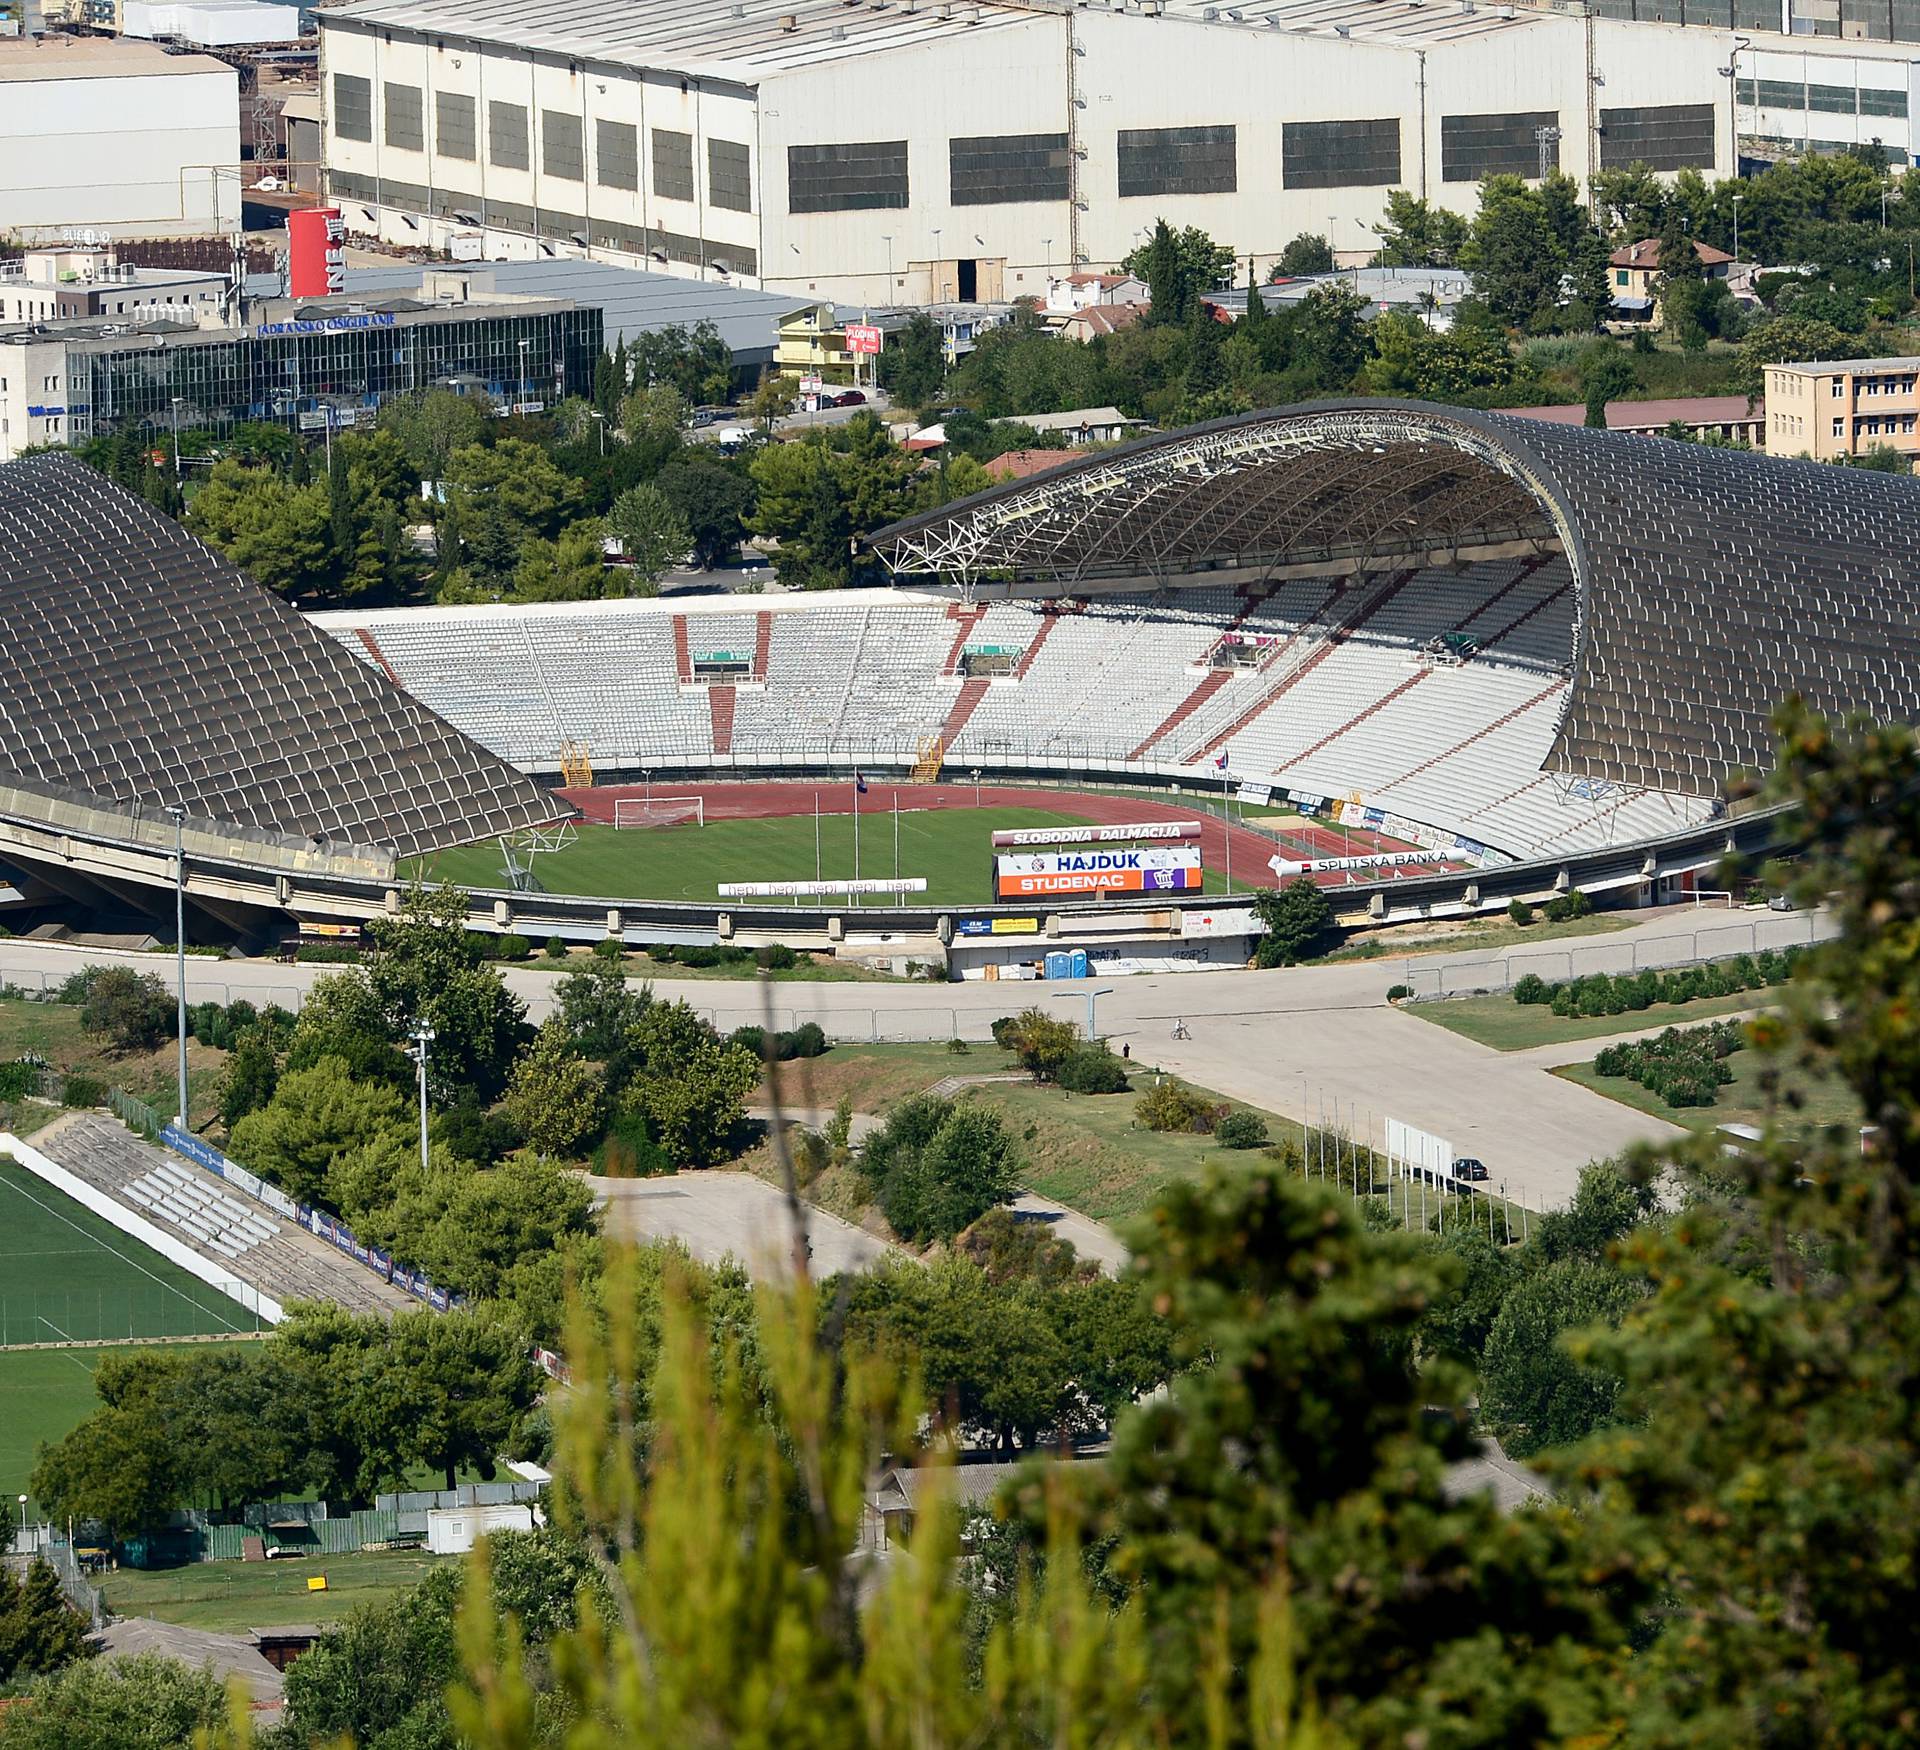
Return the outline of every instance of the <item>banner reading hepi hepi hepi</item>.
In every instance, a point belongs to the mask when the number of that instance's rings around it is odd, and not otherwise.
[[[295,299],[315,298],[338,294],[344,290],[345,229],[338,208],[314,208],[289,213],[289,295]]]

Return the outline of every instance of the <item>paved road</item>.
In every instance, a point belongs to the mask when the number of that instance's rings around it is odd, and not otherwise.
[[[785,1193],[763,1179],[740,1171],[708,1170],[647,1179],[587,1178],[605,1212],[608,1232],[623,1239],[678,1239],[698,1261],[711,1264],[732,1256],[756,1276],[777,1276],[790,1268],[792,1231]],[[808,1207],[806,1219],[812,1270],[819,1278],[841,1271],[864,1269],[891,1249],[885,1242],[824,1211]]]
[[[1564,1202],[1585,1163],[1636,1140],[1669,1134],[1657,1121],[1387,1006],[1386,988],[1403,981],[1419,990],[1500,988],[1528,969],[1549,977],[1663,965],[1806,941],[1825,921],[1807,913],[1727,912],[1671,906],[1620,932],[1542,944],[1259,972],[1239,970],[1119,978],[1099,1001],[1099,1025],[1115,1046],[1130,1043],[1137,1063],[1160,1066],[1294,1120],[1346,1116],[1356,1132],[1378,1138],[1388,1115],[1448,1138],[1457,1152],[1481,1157],[1519,1198],[1540,1209]],[[992,1020],[1027,1002],[1064,1003],[1063,1016],[1082,1019],[1080,989],[976,984],[807,983],[772,986],[774,1024],[787,1029],[814,1018],[839,1040],[987,1038]],[[325,967],[189,958],[189,995],[195,1000],[270,1000],[293,1006]],[[0,978],[38,989],[85,963],[118,960],[170,976],[167,958],[0,941]],[[724,1030],[765,1020],[765,994],[751,982],[655,980],[657,996],[684,999]],[[505,974],[536,1020],[551,1011],[553,974],[519,967]],[[1185,1019],[1191,1039],[1172,1040],[1174,1020]]]

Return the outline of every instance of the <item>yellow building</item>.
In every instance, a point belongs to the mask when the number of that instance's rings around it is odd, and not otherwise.
[[[1660,239],[1643,239],[1613,252],[1609,260],[1611,288],[1617,317],[1658,327],[1661,319],[1658,302]],[[1734,258],[1730,254],[1695,240],[1692,246],[1707,280],[1726,280]]]
[[[1883,444],[1910,456],[1920,452],[1920,390],[1920,357],[1890,358],[1768,365],[1765,372],[1766,448],[1770,454],[1828,459],[1861,454]]]

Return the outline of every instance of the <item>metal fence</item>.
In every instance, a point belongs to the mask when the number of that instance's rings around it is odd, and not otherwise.
[[[1424,966],[1411,958],[1397,963],[1386,956],[1376,963],[1385,971],[1396,968],[1391,981],[1409,986],[1415,1001],[1506,991],[1530,973],[1552,984],[1595,974],[1630,974],[1643,970],[1679,968],[1732,958],[1741,954],[1803,946],[1834,935],[1835,927],[1818,913],[1804,912],[1706,924],[1691,932],[1643,942],[1616,941],[1607,937],[1571,942],[1566,947],[1519,948],[1481,960]]]

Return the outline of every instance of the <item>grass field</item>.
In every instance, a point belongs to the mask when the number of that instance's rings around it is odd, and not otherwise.
[[[330,1624],[358,1605],[376,1601],[411,1588],[433,1568],[460,1559],[415,1552],[382,1552],[255,1563],[223,1561],[149,1570],[122,1569],[108,1576],[102,1587],[109,1607],[118,1614],[147,1617],[205,1631],[243,1634],[250,1628],[302,1623]],[[308,1579],[323,1574],[328,1583],[325,1591],[308,1591]]]
[[[1122,1220],[1145,1209],[1165,1184],[1197,1174],[1208,1162],[1250,1161],[1258,1156],[1220,1148],[1204,1135],[1155,1133],[1135,1124],[1135,1095],[1150,1085],[1151,1069],[1143,1064],[1133,1076],[1135,1094],[1079,1097],[1024,1081],[990,1082],[966,1088],[961,1096],[1000,1111],[1021,1143],[1028,1161],[1020,1182],[1035,1191],[1102,1221]],[[1019,1073],[1014,1060],[992,1045],[974,1044],[966,1054],[952,1054],[940,1045],[838,1046],[821,1058],[783,1067],[783,1099],[791,1106],[824,1110],[846,1095],[856,1111],[882,1113],[896,1102],[949,1076],[987,1076]],[[1276,1138],[1292,1123],[1264,1112]]]
[[[1835,1077],[1788,1071],[1787,1083],[1804,1103],[1791,1110],[1770,1099],[1760,1080],[1770,1060],[1763,1054],[1749,1048],[1727,1059],[1734,1080],[1720,1089],[1718,1101],[1712,1107],[1674,1108],[1634,1082],[1622,1077],[1600,1077],[1590,1063],[1565,1066],[1552,1072],[1615,1101],[1687,1129],[1705,1132],[1731,1122],[1761,1128],[1776,1114],[1794,1128],[1815,1128],[1832,1124],[1859,1125],[1862,1113],[1853,1092]]]
[[[10,1161],[0,1161],[0,1346],[59,1341],[98,1342],[117,1338],[182,1336],[251,1331],[258,1322],[238,1304],[132,1240]]]
[[[1519,1005],[1507,994],[1410,1004],[1407,1013],[1499,1051],[1516,1051],[1539,1045],[1593,1039],[1671,1025],[1687,1025],[1751,1009],[1767,1008],[1771,993],[1761,989],[1678,1004],[1653,1004],[1648,1009],[1600,1017],[1557,1017],[1546,1004]]]
[[[123,1346],[116,1349],[68,1348],[0,1352],[0,1439],[0,1495],[17,1523],[17,1496],[25,1491],[39,1444],[59,1441],[98,1406],[92,1374],[104,1353],[141,1354],[147,1349]]]
[[[565,850],[535,857],[535,874],[548,891],[608,897],[712,902],[719,883],[815,878],[815,822],[811,815],[626,830],[595,824],[582,825],[578,841]],[[991,808],[900,812],[898,875],[927,879],[927,891],[911,902],[952,906],[985,903],[990,897],[990,832],[1078,824],[1086,817],[1063,811]],[[472,889],[504,886],[499,847],[475,844],[418,860],[419,873]],[[860,817],[860,870],[863,879],[891,879],[896,874],[893,815],[879,806]],[[850,876],[854,868],[854,817],[843,813],[820,816],[819,874],[828,879]]]

